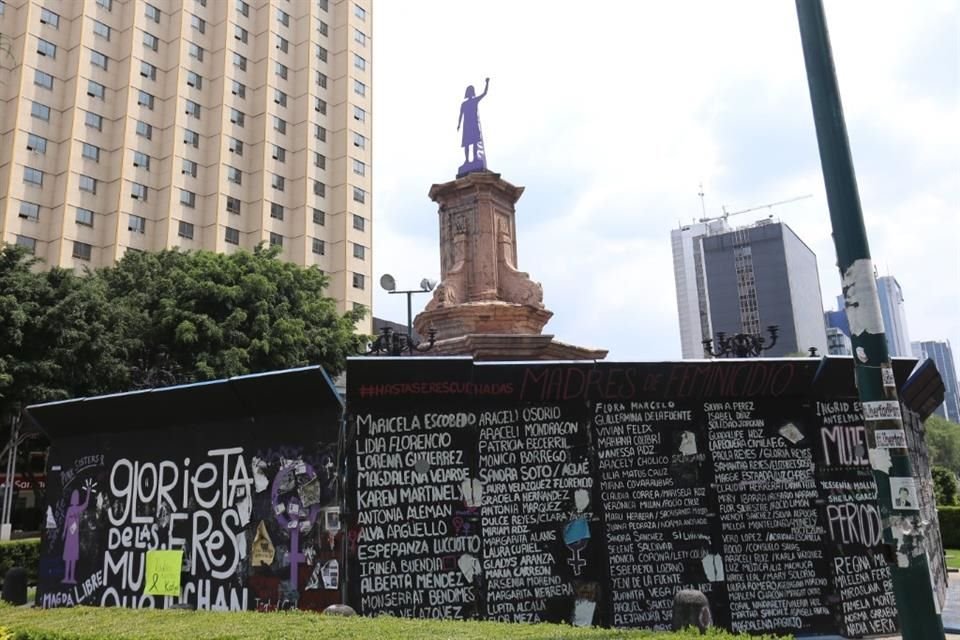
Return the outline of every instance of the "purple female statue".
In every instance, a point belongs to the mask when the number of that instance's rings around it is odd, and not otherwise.
[[[463,127],[461,144],[463,148],[465,161],[458,171],[458,177],[474,171],[481,171],[486,170],[486,164],[482,133],[479,120],[478,111],[478,102],[486,96],[489,86],[489,78],[485,78],[484,92],[477,97],[473,84],[466,88],[464,99],[461,105],[457,128],[458,132]],[[471,160],[471,146],[473,152]]]
[[[80,527],[82,514],[87,509],[94,483],[91,479],[87,479],[83,486],[86,491],[84,501],[80,503],[78,490],[74,489],[71,494],[70,505],[67,509],[63,528],[64,544],[62,557],[65,563],[65,573],[62,584],[76,584],[75,570],[80,550]]]

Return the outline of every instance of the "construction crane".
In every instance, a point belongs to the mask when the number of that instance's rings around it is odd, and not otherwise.
[[[776,206],[794,202],[812,197],[812,193],[788,199],[760,205],[737,211],[728,212],[725,205],[721,207],[723,212],[721,216],[699,218],[699,223],[705,223],[721,219],[725,220],[731,216],[763,209],[768,209]]]

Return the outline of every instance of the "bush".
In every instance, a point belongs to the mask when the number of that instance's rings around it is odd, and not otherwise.
[[[10,568],[19,566],[27,570],[28,584],[37,584],[40,549],[40,538],[32,538],[20,540],[0,542],[0,583]]]
[[[942,506],[937,508],[940,530],[944,549],[960,549],[960,507],[952,507]]]
[[[931,471],[936,504],[944,506],[952,506],[958,504],[958,494],[960,491],[955,474],[948,468],[940,466],[933,466]]]
[[[80,607],[69,609],[40,609],[16,607],[0,607],[2,624],[15,640],[167,640],[171,638],[189,638],[193,640],[228,638],[235,640],[274,638],[293,640],[358,640],[370,638],[381,640],[409,640],[427,638],[455,638],[459,640],[487,640],[491,638],[508,638],[520,640],[699,640],[706,637],[711,640],[772,640],[774,636],[737,635],[715,630],[703,637],[695,630],[678,633],[575,628],[567,625],[397,619],[385,616],[372,618],[322,616],[312,612],[293,611],[276,613],[136,610],[117,608]]]

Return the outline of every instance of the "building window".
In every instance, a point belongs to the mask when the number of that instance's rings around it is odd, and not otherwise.
[[[152,80],[156,80],[157,68],[153,65],[145,61],[141,61],[140,68],[140,75],[145,78]]]
[[[235,184],[240,185],[242,184],[242,173],[240,169],[231,166],[227,166],[227,177],[228,181]]]
[[[282,204],[276,203],[271,203],[271,218],[277,219],[282,221],[284,218],[284,208]]]
[[[353,142],[354,146],[361,149],[365,149],[366,140],[364,136],[354,131],[353,136]]]
[[[318,196],[325,197],[325,184],[322,182],[314,180],[313,183],[313,193]]]
[[[82,157],[92,160],[99,163],[100,152],[100,148],[94,145],[84,142],[82,144]]]
[[[45,8],[41,8],[40,20],[41,24],[45,24],[55,29],[59,29],[60,16]]]
[[[274,102],[284,107],[288,106],[287,105],[287,94],[279,89],[275,89],[275,95]]]
[[[229,227],[225,227],[225,242],[230,244],[239,245],[239,230]]]
[[[354,38],[355,42],[356,42],[362,46],[365,46],[366,42],[366,37],[364,33],[359,30],[355,29]]]
[[[354,186],[353,189],[353,201],[360,203],[364,203],[366,194],[364,190],[358,187]]]
[[[230,152],[242,157],[243,153],[244,145],[242,141],[228,136],[228,149]]]
[[[204,49],[200,46],[194,43],[190,42],[188,45],[188,55],[192,57],[201,62],[203,61],[204,55]]]
[[[278,8],[277,11],[277,21],[284,26],[289,26],[290,19],[290,15]]]
[[[84,208],[76,208],[75,213],[75,219],[76,223],[84,226],[88,226],[92,227],[94,224],[94,214],[91,210]]]
[[[26,252],[32,255],[37,252],[37,239],[29,236],[25,236],[17,235],[17,239],[16,243],[18,247],[22,247],[28,251]]]
[[[194,208],[196,203],[196,194],[192,191],[181,189],[180,192],[180,203],[185,206],[190,208]]]
[[[186,129],[184,133],[184,143],[189,145],[195,148],[199,148],[199,140],[200,138],[198,133],[188,129]]]
[[[353,106],[353,116],[356,121],[364,122],[365,120],[366,113],[364,109],[358,106]]]
[[[271,232],[269,238],[269,242],[271,246],[275,246],[282,247],[283,245],[283,235]]]
[[[40,170],[30,167],[24,167],[23,181],[26,183],[42,186],[44,174]]]
[[[191,27],[196,30],[201,34],[205,33],[205,21],[201,18],[195,15],[191,15]]]
[[[320,125],[315,125],[315,139],[326,142],[326,129]]]
[[[236,8],[239,13],[245,17],[249,17],[249,5],[243,0],[237,0],[236,4]]]
[[[191,71],[187,71],[186,78],[186,84],[191,87],[198,89],[202,89],[202,78],[198,73]]]
[[[363,83],[358,80],[354,80],[354,91],[357,95],[361,96],[365,96],[366,91],[366,87],[364,83]]]
[[[226,199],[226,209],[229,213],[234,214],[241,214],[241,201],[237,198],[229,196]]]
[[[353,288],[361,289],[361,290],[365,288],[365,275],[357,273],[352,273],[352,284]]]
[[[133,166],[149,170],[150,166],[150,156],[142,152],[138,151],[133,151]]]
[[[360,20],[364,20],[365,22],[366,17],[366,13],[364,9],[358,5],[354,3],[354,15]]]
[[[148,140],[152,140],[152,125],[142,121],[137,120],[136,125],[136,134]]]
[[[323,73],[318,71],[316,77],[316,83],[319,87],[323,88],[327,88],[327,75]]]
[[[50,107],[38,102],[31,102],[31,113],[32,117],[45,121],[49,121],[50,117]]]
[[[324,11],[324,12],[328,11],[328,0],[317,0],[318,9]]]
[[[197,163],[191,160],[187,159],[183,159],[182,163],[182,167],[181,174],[196,178],[197,174],[198,167]]]
[[[94,19],[93,24],[93,30],[94,34],[98,36],[103,38],[108,41],[110,40],[111,30],[109,26]]]
[[[353,243],[353,254],[354,258],[361,260],[365,260],[365,246],[359,244]]]
[[[19,217],[32,221],[39,221],[39,213],[40,207],[38,204],[24,201],[21,201],[19,209]]]
[[[79,177],[79,190],[86,192],[93,194],[96,194],[97,190],[97,180],[90,176],[81,174]]]
[[[33,133],[29,133],[26,147],[29,151],[33,151],[37,153],[45,154],[47,146],[47,139]]]
[[[272,176],[271,183],[273,188],[281,192],[285,190],[285,177],[275,174],[271,174]]]
[[[353,214],[353,229],[360,231],[365,231],[365,219],[359,215]]]
[[[142,201],[148,201],[148,190],[146,186],[142,184],[135,182],[131,184],[131,198]]]
[[[318,26],[318,30],[319,34],[326,37],[328,34],[329,29],[327,23],[321,20],[320,19]]]
[[[149,109],[153,110],[155,102],[154,96],[153,95],[139,89],[138,94],[138,105],[147,107]]]
[[[273,149],[272,158],[280,162],[285,162],[286,150],[283,148],[273,144]]]
[[[186,114],[192,117],[199,119],[201,116],[201,106],[197,103],[190,100],[186,100]]]
[[[363,176],[365,175],[365,163],[357,159],[353,159],[353,171],[356,175]]]
[[[96,98],[103,100],[105,97],[105,86],[92,80],[89,80],[88,83],[87,95]]]
[[[148,48],[156,52],[158,49],[159,43],[159,39],[155,36],[147,32],[144,32],[143,39],[143,45]]]
[[[110,12],[112,8],[112,0],[96,0],[96,4],[100,7]]]
[[[325,226],[325,212],[322,210],[314,208],[313,211],[313,222],[318,225]]]
[[[366,69],[366,60],[362,57],[354,53],[354,65],[357,69],[362,71]]]
[[[146,4],[145,15],[147,19],[159,24],[161,12],[158,8],[150,4]]]
[[[284,64],[277,62],[275,66],[275,71],[276,75],[277,75],[283,79],[288,79],[288,68]]]
[[[240,127],[244,127],[245,121],[245,114],[237,109],[231,109],[230,114],[230,122]]]
[[[85,125],[88,127],[93,128],[99,131],[102,130],[102,117],[95,113],[87,111],[85,114]]]
[[[274,116],[274,129],[280,133],[285,135],[287,125],[286,121],[278,117]]]
[[[314,165],[318,168],[325,170],[326,166],[326,159],[324,155],[314,151]]]
[[[137,215],[130,215],[128,219],[128,230],[136,233],[145,234],[146,222],[145,218]]]
[[[87,261],[91,260],[92,250],[92,245],[78,241],[74,241],[73,246],[73,251],[72,253],[73,257]]]
[[[326,48],[317,44],[316,49],[316,57],[323,62],[327,62],[328,52]]]
[[[102,53],[97,51],[91,50],[91,64],[100,68],[103,70],[108,70],[108,57]]]
[[[43,88],[46,89],[52,90],[54,82],[53,76],[38,69],[35,70],[34,84]]]
[[[235,39],[243,43],[248,43],[248,34],[247,30],[243,28],[238,25],[235,25],[234,35]]]
[[[244,84],[238,81],[234,80],[232,82],[232,94],[237,96],[241,98],[245,98],[246,88]]]
[[[246,57],[238,53],[233,53],[233,64],[241,70],[245,71],[247,68],[247,61]]]
[[[284,53],[288,53],[289,46],[289,42],[285,38],[278,36],[277,47],[280,51]]]
[[[190,223],[183,221],[179,221],[178,226],[178,236],[181,237],[192,240],[194,237],[194,225]]]
[[[312,253],[319,255],[325,255],[325,245],[324,240],[317,238],[312,238]]]
[[[37,53],[55,60],[56,57],[57,47],[52,43],[43,39],[38,39],[38,44]]]

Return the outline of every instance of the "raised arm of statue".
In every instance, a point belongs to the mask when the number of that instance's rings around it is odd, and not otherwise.
[[[483,93],[478,96],[477,99],[478,101],[484,97],[485,97],[488,91],[489,87],[489,78],[485,78],[485,87]]]

